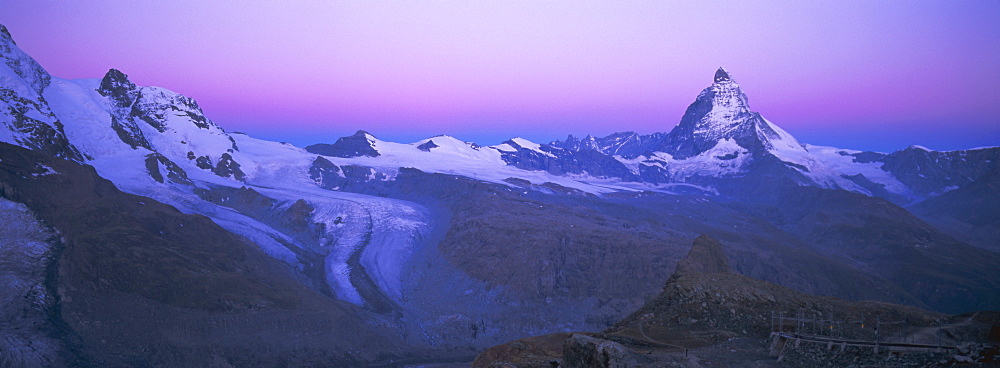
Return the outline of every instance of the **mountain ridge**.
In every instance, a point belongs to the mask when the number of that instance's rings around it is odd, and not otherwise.
[[[988,194],[994,189],[979,179],[997,167],[999,148],[938,153],[916,149],[884,154],[807,145],[783,147],[780,129],[749,109],[746,98],[727,71],[697,97],[684,126],[739,127],[713,135],[623,133],[543,144],[517,137],[489,147],[442,135],[410,143],[385,142],[362,130],[332,143],[302,148],[227,131],[208,118],[193,99],[160,87],[136,86],[124,72],[111,68],[102,79],[68,80],[51,76],[39,91],[7,62],[0,66],[0,141],[86,165],[122,192],[145,197],[188,215],[200,215],[284,265],[301,286],[371,318],[372,329],[399,335],[406,346],[476,349],[519,337],[563,329],[602,329],[656,294],[693,237],[705,233],[721,239],[733,269],[800,290],[855,299],[868,298],[953,310],[997,303],[988,292],[1000,276],[984,266],[999,257],[957,241],[898,207],[954,193],[967,206],[961,189]],[[903,254],[922,263],[920,269],[900,267],[877,272],[845,249],[857,248],[876,265],[898,265],[884,254]],[[941,286],[960,297],[953,303],[923,296]],[[23,56],[11,40],[0,55],[7,61]],[[857,224],[867,219],[889,229],[881,232]],[[660,148],[671,137],[684,144]],[[837,239],[846,245],[842,250],[826,239]],[[969,270],[982,270],[980,277],[968,277]],[[867,218],[869,208],[881,209]]]

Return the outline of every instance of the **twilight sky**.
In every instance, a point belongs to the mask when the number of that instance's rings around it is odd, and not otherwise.
[[[228,130],[301,145],[326,142],[363,128],[384,140],[409,142],[443,133],[482,144],[495,144],[516,135],[544,143],[571,134],[602,136],[616,131],[665,132],[677,124],[686,107],[711,81],[716,67],[725,66],[749,96],[751,107],[804,142],[848,148],[890,151],[917,144],[941,150],[1000,145],[1000,1],[839,1],[835,2],[597,1],[370,1],[272,0],[250,1],[0,0],[0,22],[8,27],[18,45],[55,76],[66,78],[99,78],[111,67],[124,71],[136,84],[161,86],[195,98],[209,117]]]

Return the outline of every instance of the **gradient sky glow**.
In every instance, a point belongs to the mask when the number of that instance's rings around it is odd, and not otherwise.
[[[323,142],[364,129],[385,140],[409,142],[443,133],[483,144],[495,144],[517,135],[544,143],[570,134],[602,136],[617,131],[666,132],[676,125],[688,104],[711,82],[715,69],[724,65],[749,95],[751,107],[804,142],[848,148],[893,151],[914,143],[941,150],[1000,145],[1000,1],[839,1],[835,2],[541,1],[276,1],[103,1],[0,0],[0,22],[8,27],[18,45],[55,76],[66,78],[99,78],[111,67],[124,71],[136,84],[161,86],[195,98],[209,117],[226,129],[300,145]]]

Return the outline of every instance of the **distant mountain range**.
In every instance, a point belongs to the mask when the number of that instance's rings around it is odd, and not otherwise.
[[[49,290],[41,318],[66,337],[62,352],[98,365],[121,365],[167,357],[179,365],[215,356],[234,364],[247,347],[226,345],[224,335],[199,334],[187,348],[172,343],[168,335],[130,339],[150,325],[126,325],[112,337],[91,327],[116,315],[141,316],[161,310],[190,310],[211,323],[246,325],[265,312],[267,323],[307,324],[293,304],[328,305],[336,314],[307,314],[326,323],[341,317],[351,328],[317,337],[317,344],[301,352],[278,341],[252,341],[254,351],[266,359],[295,356],[294,362],[388,363],[404,359],[451,357],[519,337],[569,329],[603,329],[655,297],[696,236],[706,233],[721,241],[736,272],[809,293],[908,304],[950,313],[1000,308],[1000,244],[997,211],[1000,147],[941,152],[915,146],[889,154],[805,145],[749,107],[748,99],[731,75],[721,67],[670,133],[616,133],[601,139],[589,136],[539,144],[518,137],[488,148],[443,135],[411,143],[385,142],[363,131],[330,143],[302,148],[227,131],[205,116],[195,100],[162,88],[137,86],[115,68],[99,79],[69,80],[54,77],[17,47],[9,32],[0,25],[0,127],[1,197],[26,206],[42,227],[63,237],[44,241],[55,277],[37,269],[20,276]],[[339,346],[336,354],[321,348],[323,340],[365,335],[376,353],[356,353],[363,345]],[[88,254],[82,230],[89,226],[122,246]],[[242,268],[222,262],[235,251],[269,255]],[[195,224],[206,238],[170,238],[174,225]],[[81,200],[98,208],[74,216],[57,211]],[[228,285],[261,297],[250,301],[224,294]],[[101,217],[147,219],[120,229]],[[295,294],[272,295],[266,290],[291,281]],[[151,216],[140,203],[149,203],[158,215],[171,206],[181,212]],[[184,241],[224,248],[182,248]],[[275,327],[275,336],[293,336],[296,331]],[[141,274],[150,285],[137,285],[128,280]],[[84,184],[107,179],[115,187]],[[89,299],[92,292],[116,297]]]

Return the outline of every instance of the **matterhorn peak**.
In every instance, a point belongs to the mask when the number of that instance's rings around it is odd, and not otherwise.
[[[727,81],[732,81],[730,74],[722,67],[720,67],[716,72],[714,77],[714,81],[715,83],[719,83]]]
[[[777,149],[800,151],[804,149],[794,138],[750,109],[747,96],[726,69],[719,67],[714,76],[714,83],[703,90],[688,108],[680,122],[669,134],[660,148],[676,158],[685,158],[698,155],[711,149],[725,140],[731,140],[744,149],[760,153]]]

